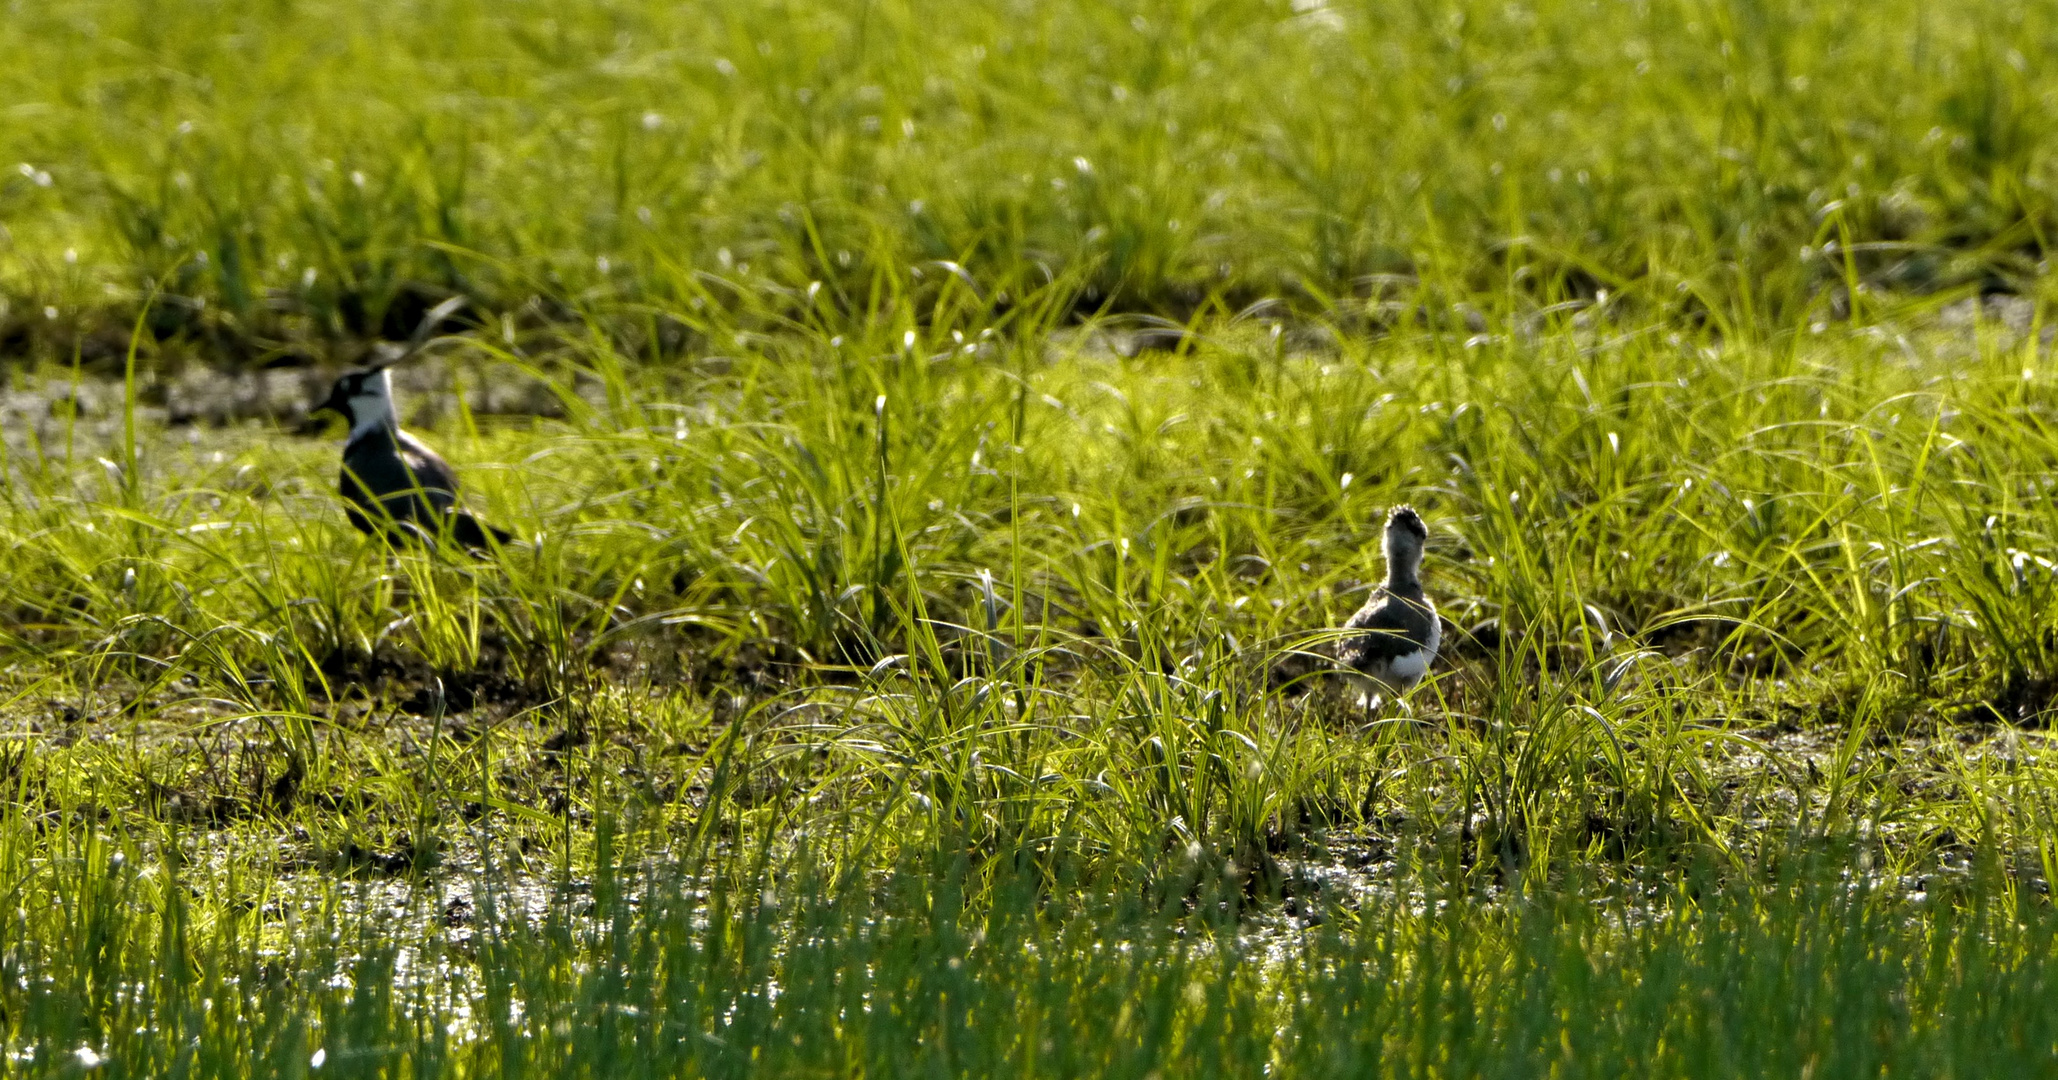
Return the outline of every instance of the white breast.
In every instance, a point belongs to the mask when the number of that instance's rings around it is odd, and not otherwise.
[[[1426,647],[1389,659],[1372,667],[1363,674],[1373,680],[1395,689],[1404,690],[1411,687],[1425,676],[1440,649],[1441,629],[1440,620],[1432,620]]]
[[[1394,681],[1410,684],[1420,679],[1427,671],[1434,656],[1433,652],[1427,649],[1422,649],[1393,658],[1387,663],[1387,672]]]

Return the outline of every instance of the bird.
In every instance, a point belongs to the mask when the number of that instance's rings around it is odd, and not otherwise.
[[[459,480],[454,469],[437,453],[398,425],[388,368],[419,350],[433,327],[463,303],[455,297],[431,310],[405,350],[364,370],[346,373],[336,381],[328,397],[310,412],[337,412],[351,427],[342,455],[340,487],[351,524],[367,535],[410,540],[433,547],[444,537],[477,554],[513,540],[512,534],[479,520],[458,505]]]
[[[1420,566],[1428,530],[1415,508],[1404,504],[1391,508],[1384,531],[1385,580],[1346,624],[1347,633],[1338,643],[1338,657],[1361,691],[1361,701],[1369,705],[1389,694],[1400,695],[1413,688],[1426,674],[1442,643],[1440,618],[1420,583]]]

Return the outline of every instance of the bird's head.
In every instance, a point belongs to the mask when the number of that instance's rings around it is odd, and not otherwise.
[[[397,422],[393,406],[390,376],[384,366],[367,370],[347,373],[336,381],[326,399],[312,409],[311,413],[332,412],[341,416],[348,423],[353,438],[380,425],[395,426]]]
[[[1384,550],[1390,566],[1407,568],[1411,572],[1419,563],[1428,534],[1427,526],[1417,511],[1411,505],[1401,504],[1390,509],[1384,533]]]
[[[381,343],[375,350],[376,361],[364,370],[348,373],[337,380],[327,398],[310,410],[310,414],[332,412],[343,417],[350,426],[351,439],[381,426],[397,428],[397,415],[393,404],[391,381],[386,369],[411,358],[430,344],[435,330],[466,304],[466,298],[461,295],[449,297],[426,312],[410,339],[404,346]]]

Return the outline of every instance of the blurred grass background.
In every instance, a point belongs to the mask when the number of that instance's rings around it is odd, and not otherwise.
[[[1849,305],[1849,286],[1914,293],[1961,285],[2029,292],[2042,277],[2052,218],[2055,12],[2045,3],[1875,4],[1847,10],[1783,0],[1355,3],[1239,0],[1110,4],[835,2],[646,3],[66,2],[11,7],[0,47],[28,61],[0,71],[0,276],[13,352],[30,338],[63,355],[80,325],[126,327],[140,296],[161,280],[171,296],[151,320],[158,336],[207,331],[214,346],[264,358],[344,336],[403,335],[421,308],[410,289],[464,291],[503,311],[531,301],[692,304],[697,274],[798,288],[820,280],[843,308],[864,310],[874,274],[947,259],[997,285],[1055,274],[1080,283],[1082,304],[1172,315],[1278,297],[1320,313],[1378,319],[1379,303],[1423,285],[1489,310],[1616,293],[1657,311],[1750,333]]]

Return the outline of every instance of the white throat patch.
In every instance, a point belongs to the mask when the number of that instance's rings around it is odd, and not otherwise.
[[[388,371],[381,370],[373,377],[365,380],[361,392],[351,397],[349,403],[353,421],[349,437],[353,441],[362,435],[381,427],[397,427],[397,419],[392,402],[390,378]]]

